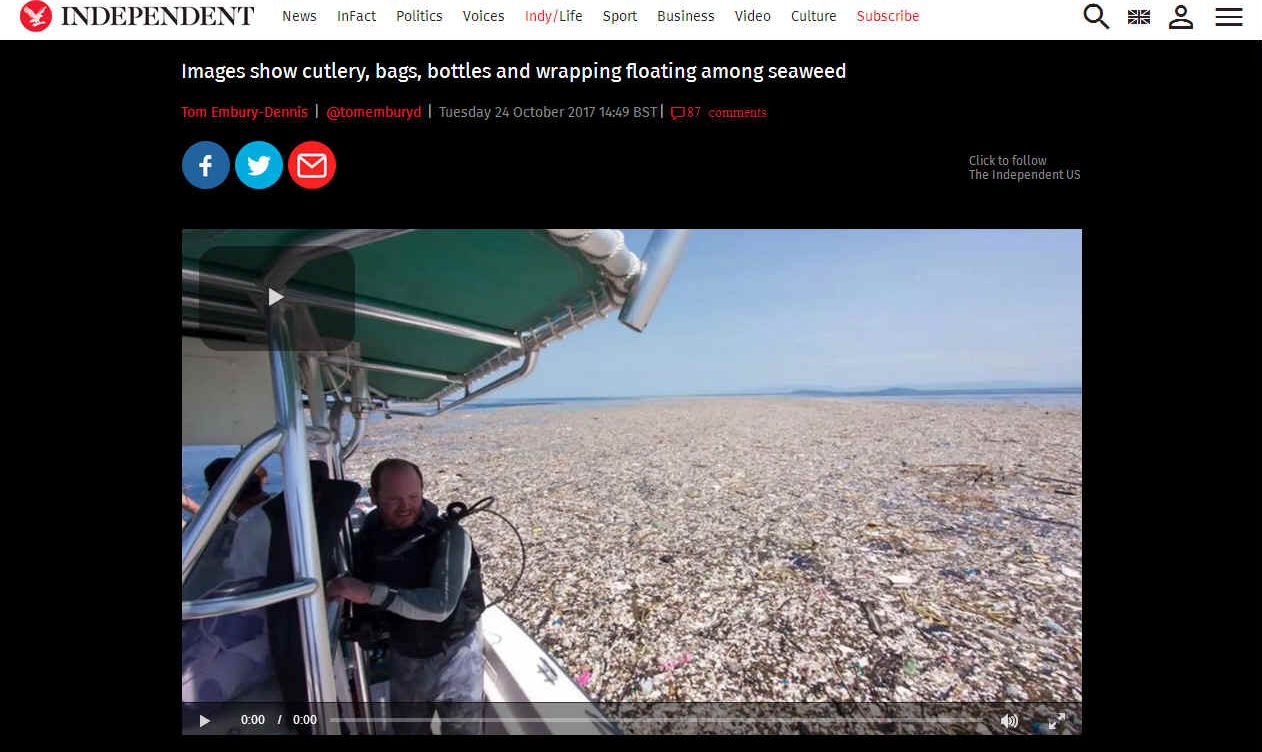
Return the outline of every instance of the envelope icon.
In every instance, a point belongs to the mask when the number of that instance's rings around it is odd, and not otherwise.
[[[328,155],[321,153],[305,153],[299,152],[297,156],[297,177],[303,179],[321,179],[327,177],[328,169]]]

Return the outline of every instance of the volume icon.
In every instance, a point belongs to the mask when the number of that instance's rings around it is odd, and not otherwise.
[[[1009,729],[1016,728],[1019,722],[1019,717],[1015,714],[1007,714],[1001,717],[1001,723],[1003,727]]]

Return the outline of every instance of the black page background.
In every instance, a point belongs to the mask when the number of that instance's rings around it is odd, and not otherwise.
[[[1180,672],[1258,666],[1244,630],[1256,630],[1254,565],[1245,559],[1256,524],[1257,326],[1260,51],[1259,43],[427,43],[29,43],[9,45],[10,92],[20,98],[19,122],[35,139],[13,142],[13,172],[25,204],[39,207],[38,222],[13,223],[46,248],[79,248],[70,273],[39,257],[24,277],[37,292],[54,280],[58,298],[91,304],[102,318],[36,318],[35,346],[69,330],[81,344],[66,363],[72,381],[44,393],[78,398],[55,411],[58,437],[87,454],[80,487],[91,502],[124,508],[128,543],[97,549],[126,586],[87,588],[98,606],[127,607],[125,639],[150,646],[126,670],[153,674],[108,699],[139,715],[130,729],[161,728],[174,703],[174,588],[146,574],[174,567],[173,514],[149,511],[173,480],[179,395],[175,378],[175,270],[180,227],[318,226],[907,227],[1084,227],[1084,570],[1084,690],[1087,733],[1194,730],[1195,709],[1251,696]],[[494,84],[274,86],[181,84],[178,64],[316,64],[334,60],[357,64],[468,60],[489,65],[537,62],[849,63],[847,83],[547,85],[536,81],[515,89]],[[768,108],[766,123],[610,125],[387,126],[311,123],[298,127],[182,123],[179,104],[208,104],[211,91],[224,104],[318,98],[327,103],[632,104],[640,101]],[[325,141],[338,157],[338,176],[322,191],[301,191],[284,178],[272,190],[251,192],[231,177],[219,190],[195,191],[175,167],[187,144],[207,138],[234,150],[257,137],[286,150],[308,137]],[[1048,154],[1055,164],[1083,170],[1078,184],[981,184],[967,181],[967,156],[973,152]],[[66,430],[63,423],[130,394],[109,442]],[[82,578],[78,562],[56,556],[57,578]]]

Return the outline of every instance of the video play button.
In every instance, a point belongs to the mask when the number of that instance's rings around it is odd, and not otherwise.
[[[268,290],[268,306],[271,307],[281,300],[283,300],[285,296],[269,287]]]
[[[199,728],[203,727],[211,722],[209,718],[199,715]]]

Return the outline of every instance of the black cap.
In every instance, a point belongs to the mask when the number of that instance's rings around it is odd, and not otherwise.
[[[214,460],[204,468],[204,477],[208,489],[213,488],[216,482],[233,460],[231,457],[222,457]],[[252,472],[242,488],[240,495],[256,495],[262,492],[262,484],[258,475]]]

